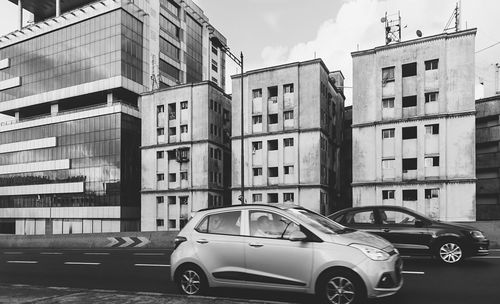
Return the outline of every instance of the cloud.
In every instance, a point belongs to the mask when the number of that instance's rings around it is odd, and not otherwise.
[[[403,26],[402,37],[403,41],[417,38],[415,33],[418,28],[426,36],[437,34],[442,32],[455,6],[455,0],[433,1],[410,0],[406,1],[390,0],[385,1],[369,0],[353,0],[344,2],[335,17],[324,21],[318,29],[315,37],[308,41],[298,43],[290,47],[278,46],[266,46],[261,53],[262,61],[266,66],[306,60],[317,58],[322,58],[331,71],[341,69],[346,79],[346,86],[352,86],[352,59],[350,53],[354,51],[372,48],[384,44],[384,27],[380,20],[383,15],[400,12]],[[500,1],[464,1],[463,8],[462,29],[467,21],[469,29],[476,24],[479,28],[475,47],[484,45],[483,41],[489,41],[481,35],[481,27],[486,32],[490,31],[492,37],[500,24],[494,13],[500,11]],[[351,103],[351,90],[346,88],[347,104]],[[489,62],[494,58],[481,59],[480,62]],[[496,54],[499,54],[500,46],[496,50]]]

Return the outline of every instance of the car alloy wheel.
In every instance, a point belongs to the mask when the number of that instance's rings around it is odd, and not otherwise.
[[[201,293],[203,289],[204,283],[204,278],[202,274],[196,269],[189,267],[183,270],[179,277],[179,282],[180,288],[182,292],[188,295],[196,295]]]
[[[451,264],[459,262],[462,258],[463,254],[461,247],[456,243],[454,242],[444,242],[439,248],[439,253],[438,253],[441,260],[442,261],[446,263]]]
[[[362,283],[355,275],[347,271],[333,271],[322,277],[319,293],[323,303],[334,304],[354,304],[363,303],[366,297],[366,293]]]

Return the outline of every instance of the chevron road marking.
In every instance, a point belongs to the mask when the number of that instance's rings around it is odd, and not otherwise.
[[[134,244],[134,240],[133,240],[129,237],[124,237],[122,238],[125,242],[122,244],[118,246],[121,247],[128,247],[133,244]]]
[[[137,248],[142,247],[150,243],[149,239],[145,237],[109,237],[107,238],[110,242],[105,246],[108,247],[112,247],[116,248],[117,247],[124,248],[129,247],[133,247]]]

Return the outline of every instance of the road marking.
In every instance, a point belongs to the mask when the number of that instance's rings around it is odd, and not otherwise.
[[[61,255],[64,253],[56,252],[42,252],[39,254],[44,255]]]
[[[133,253],[133,255],[144,256],[162,256],[166,254],[162,253]]]
[[[161,296],[165,294],[154,292],[137,292],[135,293],[139,295],[154,296]]]
[[[498,252],[500,252],[500,249],[489,249],[489,251]]]
[[[23,252],[4,252],[4,254],[12,255],[23,254]]]
[[[102,263],[86,262],[66,262],[63,264],[70,265],[99,265]]]
[[[92,252],[90,253],[84,253],[84,255],[109,255],[109,253]]]
[[[416,271],[402,271],[403,274],[411,274],[424,275],[424,272]]]
[[[39,262],[37,261],[28,261],[18,260],[15,260],[11,261],[7,261],[7,263],[11,263],[26,264],[36,264]]]
[[[143,267],[169,267],[172,265],[166,264],[134,264],[134,266]]]
[[[471,257],[474,259],[500,259],[500,256],[484,256],[482,257]]]

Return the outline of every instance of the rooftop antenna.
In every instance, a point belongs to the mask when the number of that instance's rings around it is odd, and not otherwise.
[[[456,32],[460,31],[461,27],[461,1],[460,1],[456,3],[456,6],[453,11],[443,31],[444,32],[446,32],[450,30],[454,30]],[[455,23],[454,26],[451,25],[454,19]]]
[[[390,15],[388,15],[386,11],[384,18],[383,16],[380,21],[385,24],[385,44],[387,45],[391,43],[392,42],[401,42],[401,18],[400,13],[398,10],[397,16],[396,18],[396,14]]]
[[[160,80],[155,73],[155,68],[158,68],[156,64],[155,63],[155,55],[152,55],[151,62],[152,72],[150,77],[152,81],[151,88],[152,91],[156,90],[154,89],[159,89],[159,80]],[[160,76],[159,72],[158,75],[159,76]]]

